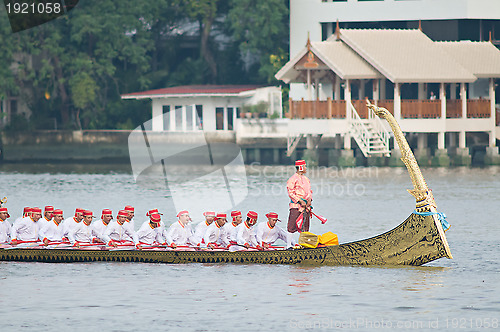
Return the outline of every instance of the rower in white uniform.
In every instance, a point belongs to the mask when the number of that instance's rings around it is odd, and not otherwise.
[[[11,217],[10,216],[6,207],[0,207],[0,243],[6,243],[10,242],[11,229],[11,225],[9,221],[6,220]]]
[[[139,243],[143,244],[152,245],[165,245],[165,240],[162,233],[162,229],[160,228],[161,218],[160,213],[153,213],[149,215],[150,220],[143,223],[137,233],[138,239],[139,239]]]
[[[216,215],[215,212],[208,211],[203,213],[204,217],[205,217],[205,221],[201,222],[196,226],[193,237],[193,241],[195,242],[197,246],[199,246],[203,243],[205,243],[203,238],[207,229],[213,222]]]
[[[68,238],[71,244],[78,248],[79,248],[81,243],[89,244],[94,242],[95,237],[93,234],[91,224],[94,217],[92,211],[86,210],[83,213],[83,221],[79,223],[74,227],[71,230],[68,234]]]
[[[257,247],[257,242],[255,234],[253,227],[257,222],[258,214],[253,211],[249,211],[247,215],[247,219],[237,227],[237,243],[240,247],[244,247],[248,249],[250,247]]]
[[[190,223],[191,219],[187,210],[183,210],[177,214],[178,220],[171,225],[166,233],[166,239],[172,248],[176,248],[178,246],[185,246],[191,244],[197,244],[193,238],[193,233]]]
[[[104,238],[104,234],[110,222],[113,218],[112,214],[112,210],[108,209],[102,209],[101,219],[92,223],[91,228],[92,226],[93,233],[96,238],[96,242],[106,243],[106,242]]]
[[[221,248],[226,248],[230,245],[229,234],[224,226],[226,222],[226,214],[222,213],[218,213],[215,218],[213,223],[206,229],[204,237],[204,241],[210,249]]]
[[[242,215],[241,211],[236,210],[231,212],[232,222],[230,223],[226,223],[225,227],[227,232],[229,235],[229,239],[231,243],[233,245],[237,243],[237,228],[242,222]]]
[[[13,245],[17,245],[19,241],[33,242],[37,242],[38,238],[39,226],[37,222],[42,216],[40,208],[36,207],[31,209],[31,216],[16,220],[13,225],[11,229],[11,242]]]
[[[59,209],[55,209],[52,214],[53,216],[52,220],[46,224],[40,229],[38,237],[44,244],[46,246],[51,242],[63,242],[63,228],[61,223],[63,219],[63,211]]]
[[[54,207],[52,206],[45,206],[44,210],[44,214],[42,218],[38,221],[40,230],[46,225],[52,222]]]
[[[106,243],[110,246],[117,247],[118,244],[129,240],[127,238],[131,238],[138,249],[142,249],[142,247],[139,243],[138,237],[135,231],[131,228],[129,223],[126,222],[128,214],[126,210],[119,210],[116,221],[110,222],[103,237]]]
[[[286,244],[287,238],[287,232],[275,224],[279,221],[278,217],[278,213],[270,212],[266,214],[268,221],[259,223],[256,228],[256,238],[259,245],[264,249],[268,249],[279,239],[283,240]],[[293,246],[295,244],[292,239],[291,245]]]
[[[64,220],[62,224],[63,230],[63,237],[69,238],[68,237],[68,235],[73,229],[75,227],[82,221],[83,217],[83,212],[86,210],[81,208],[76,208],[74,217],[70,217]]]

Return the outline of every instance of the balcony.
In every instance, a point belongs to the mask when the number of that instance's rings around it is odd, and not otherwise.
[[[286,116],[291,119],[304,119],[308,118],[325,119],[345,119],[346,115],[346,100],[332,100],[329,98],[325,101],[316,100],[310,101],[301,100],[297,101],[289,100],[290,109]],[[401,118],[408,119],[436,119],[441,117],[441,100],[406,100],[401,100]],[[467,101],[467,118],[490,118],[490,99],[472,99]],[[458,100],[446,100],[446,118],[462,118],[462,102],[459,98]],[[352,100],[352,104],[361,118],[366,119],[368,116],[368,111],[365,100]],[[378,100],[377,105],[385,108],[394,114],[394,100]]]

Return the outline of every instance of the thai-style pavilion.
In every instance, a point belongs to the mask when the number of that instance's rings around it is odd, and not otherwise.
[[[466,139],[467,132],[484,132],[489,136],[487,154],[497,161],[495,106],[495,79],[500,78],[500,51],[490,42],[434,42],[419,29],[410,30],[384,29],[340,29],[337,23],[336,32],[323,42],[307,42],[305,47],[297,54],[276,74],[276,78],[287,83],[304,83],[304,97],[300,100],[290,100],[290,108],[287,116],[290,120],[289,127],[292,136],[288,141],[289,154],[302,136],[310,138],[332,135],[343,139],[343,157],[352,159],[351,136],[365,156],[389,154],[387,126],[366,109],[366,97],[378,105],[386,108],[395,116],[404,132],[418,135],[417,158],[429,158],[428,134],[437,134],[437,145],[435,155],[437,162],[448,163],[448,151],[462,159],[458,163],[469,164],[470,160]],[[398,151],[393,149],[393,154],[397,157]]]

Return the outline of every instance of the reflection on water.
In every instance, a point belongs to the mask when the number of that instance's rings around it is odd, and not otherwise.
[[[327,329],[342,328],[346,330],[366,331],[395,329],[400,324],[400,330],[418,330],[452,329],[450,323],[465,319],[484,322],[497,318],[500,311],[500,242],[500,226],[496,217],[500,199],[500,167],[483,168],[424,169],[423,173],[436,198],[439,210],[446,213],[452,228],[446,233],[454,259],[441,259],[420,267],[361,267],[355,266],[329,267],[199,264],[176,265],[115,263],[55,264],[0,262],[0,331],[24,329],[36,331],[53,329],[64,330],[69,326],[74,330],[210,330],[302,330],[319,326]],[[0,166],[0,196],[8,196],[7,204],[13,220],[26,205],[54,205],[63,209],[68,217],[78,205],[97,212],[104,208],[119,209],[128,204],[136,206],[136,228],[145,220],[145,212],[151,208],[160,208],[168,225],[175,221],[175,214],[167,191],[160,189],[149,189],[137,186],[125,166],[84,165],[72,166],[23,165],[9,164]],[[409,215],[414,207],[415,201],[406,191],[412,185],[404,169],[381,168],[376,170],[359,168],[348,171],[328,170],[311,174],[311,180],[316,187],[314,194],[315,211],[328,217],[325,226],[314,220],[310,229],[317,234],[332,231],[338,235],[341,242],[353,241],[382,233],[397,225]],[[256,210],[261,218],[268,210],[276,212],[286,221],[288,200],[284,186],[291,168],[248,166],[249,196],[237,208],[243,211]],[[357,192],[348,192],[349,186],[363,189]],[[201,221],[202,216],[193,215],[194,222]],[[477,330],[468,325],[465,330]]]

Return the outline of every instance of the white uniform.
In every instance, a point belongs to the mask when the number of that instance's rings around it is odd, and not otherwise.
[[[125,222],[121,226],[117,221],[113,221],[108,224],[106,231],[103,236],[105,241],[103,242],[108,243],[112,240],[117,241],[127,241],[130,237],[136,245],[139,243],[138,237],[135,231],[131,229],[129,223]]]
[[[38,222],[39,226],[39,230],[43,229],[45,226],[52,222],[52,219],[48,220],[47,220],[45,216],[42,216],[39,220]]]
[[[63,235],[64,237],[68,237],[68,235],[78,224],[82,222],[83,221],[77,222],[75,218],[76,217],[70,217],[66,219],[60,224],[63,226]]]
[[[11,240],[16,239],[20,241],[38,241],[38,237],[39,227],[38,223],[34,221],[29,217],[24,217],[24,218],[17,220],[13,225],[11,229]]]
[[[287,232],[282,229],[276,225],[271,228],[268,222],[262,222],[257,225],[256,236],[257,241],[260,246],[263,242],[269,244],[273,244],[276,240],[280,239],[286,242],[287,240]]]
[[[246,223],[247,222],[242,222],[237,228],[237,243],[242,246],[246,244],[247,243],[251,246],[256,246],[257,244],[254,228],[252,227],[248,227]]]
[[[193,237],[193,242],[195,242],[195,244],[201,244],[204,237],[206,231],[209,226],[206,221],[202,221],[204,222],[201,222],[196,226]]]
[[[68,238],[71,244],[75,244],[75,242],[92,243],[92,242],[94,238],[92,229],[91,225],[87,225],[83,222],[79,222],[75,227],[74,226],[68,234]]]
[[[57,241],[61,242],[62,241],[63,233],[63,229],[62,224],[57,225],[54,221],[50,221],[52,222],[46,224],[40,229],[39,234],[39,239],[43,241],[46,237],[49,241]]]
[[[161,244],[166,242],[162,234],[164,229],[160,227],[152,228],[150,221],[147,221],[142,224],[140,228],[137,232],[137,236],[138,236],[140,242],[148,244],[152,244],[156,242]]]
[[[11,223],[6,220],[2,221],[1,219],[0,222],[0,243],[6,243],[10,241],[11,229]]]
[[[224,226],[225,229],[228,234],[229,240],[233,242],[237,242],[237,233],[238,229],[237,227],[243,223],[236,225],[232,222],[230,223],[226,223]]]
[[[196,244],[193,238],[193,232],[191,226],[188,224],[184,226],[178,221],[171,225],[166,233],[166,239],[169,244],[175,243],[177,245],[181,245]]]
[[[214,243],[215,243],[222,246],[228,246],[229,244],[229,233],[228,233],[226,228],[224,227],[220,227],[215,221],[209,226],[208,226],[205,232],[204,238],[205,244]]]
[[[93,222],[91,225],[93,232],[94,236],[100,240],[106,242],[104,238],[104,234],[107,229],[107,225],[101,220],[100,220]]]
[[[130,220],[126,219],[125,223],[129,225],[128,227],[135,232],[135,224],[134,219]],[[133,241],[133,239],[126,234],[125,237],[126,240]]]

